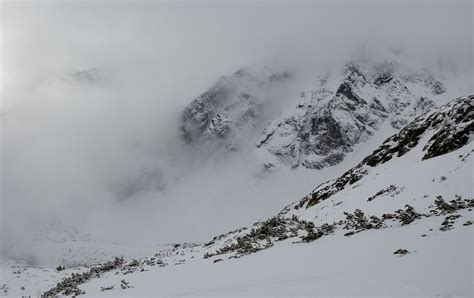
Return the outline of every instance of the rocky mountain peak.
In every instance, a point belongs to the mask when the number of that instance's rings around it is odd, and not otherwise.
[[[435,109],[420,116],[406,126],[398,133],[390,137],[381,145],[357,165],[346,172],[338,178],[320,185],[308,196],[284,209],[281,214],[291,214],[291,210],[297,210],[302,207],[309,208],[325,200],[367,176],[372,169],[388,162],[395,158],[400,158],[418,146],[422,146],[421,159],[426,160],[449,153],[461,148],[469,143],[474,133],[474,95],[469,95],[455,99],[447,104]],[[424,137],[426,143],[420,143]],[[429,137],[427,141],[425,137]]]
[[[433,75],[426,71],[413,69],[391,60],[386,60],[371,65],[349,62],[345,65],[341,76],[328,75],[319,80],[315,88],[302,92],[302,99],[308,101],[307,105],[299,104],[294,111],[276,120],[266,127],[257,143],[257,148],[266,149],[270,154],[268,159],[264,164],[266,169],[275,168],[288,165],[293,168],[301,166],[312,169],[319,169],[336,164],[344,158],[345,154],[351,151],[354,145],[366,141],[388,120],[393,129],[399,129],[417,116],[430,110],[435,106],[434,97],[443,93],[444,88],[441,82],[434,79]],[[308,98],[305,94],[312,94]],[[302,112],[302,108],[307,110]]]
[[[418,69],[392,58],[373,62],[359,61],[355,60],[347,62],[341,70],[317,75],[309,88],[299,91],[299,95],[285,100],[289,104],[280,112],[280,116],[269,118],[265,112],[275,104],[268,95],[277,87],[296,78],[289,72],[273,67],[252,68],[248,67],[240,69],[232,75],[221,78],[208,90],[192,101],[183,112],[181,129],[184,140],[192,144],[206,144],[216,148],[224,148],[231,151],[239,148],[241,142],[255,141],[257,155],[262,158],[262,166],[265,171],[271,171],[286,166],[293,168],[301,166],[311,169],[319,169],[339,163],[354,146],[369,139],[387,120],[393,130],[400,129],[417,116],[430,110],[436,106],[435,99],[446,91],[444,85],[427,69]]]
[[[277,71],[270,67],[266,67],[262,69],[243,68],[231,75],[220,78],[213,86],[192,101],[183,111],[181,130],[184,140],[189,143],[199,143],[214,144],[218,147],[223,146],[228,149],[232,149],[236,145],[233,139],[242,134],[257,128],[266,99],[264,94],[271,91],[275,86],[291,79],[291,74],[286,71]]]

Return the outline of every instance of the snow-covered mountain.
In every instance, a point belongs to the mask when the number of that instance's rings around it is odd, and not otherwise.
[[[342,79],[337,76],[333,80],[330,75],[323,77],[316,88],[301,92],[301,101],[291,113],[274,121],[266,128],[257,142],[257,146],[271,153],[272,157],[266,164],[266,168],[281,164],[288,165],[292,167],[302,166],[312,169],[318,169],[336,164],[342,160],[347,152],[351,151],[354,145],[365,141],[373,135],[386,120],[393,128],[398,129],[416,116],[429,110],[435,106],[435,97],[445,91],[441,82],[434,79],[431,75],[424,73],[419,76],[415,73],[398,71],[396,62],[384,62],[383,64],[367,67],[363,67],[353,63],[346,64]]]
[[[273,91],[286,82],[291,79],[291,72],[278,70],[280,68],[270,67],[257,68],[242,68],[232,75],[222,77],[208,90],[192,101],[183,112],[181,129],[183,137],[188,143],[202,143],[215,147],[223,147],[229,150],[235,150],[239,145],[240,138],[256,130],[260,130],[267,119],[268,109],[276,103],[269,96]]]
[[[184,110],[182,124],[183,137],[190,144],[212,144],[213,148],[237,149],[247,143],[251,145],[250,151],[258,158],[264,171],[273,171],[283,167],[295,168],[301,166],[311,169],[320,169],[337,164],[343,160],[347,153],[352,151],[355,145],[365,142],[377,132],[387,122],[390,127],[389,133],[399,129],[417,116],[430,110],[445,101],[441,100],[447,89],[442,82],[446,79],[425,68],[419,68],[400,61],[396,57],[377,61],[362,61],[356,60],[346,63],[342,69],[333,69],[325,74],[315,70],[309,80],[295,71],[275,71],[268,67],[260,70],[253,68],[243,69],[228,77],[221,78],[214,86],[197,98]],[[308,87],[298,90],[298,96],[293,93],[282,99],[284,103],[275,108],[275,101],[270,98],[262,99],[260,95],[284,84],[291,85],[299,81],[311,81]],[[278,109],[272,113],[264,112],[271,108]]]
[[[220,235],[201,245],[178,244],[162,249],[147,257],[120,258],[92,267],[69,268],[59,273],[18,268],[4,269],[5,283],[2,289],[9,294],[20,294],[40,292],[50,295],[64,294],[113,295],[140,295],[152,293],[163,295],[275,294],[302,295],[316,294],[365,295],[451,295],[472,296],[472,230],[474,202],[472,183],[474,120],[474,94],[456,99],[418,117],[388,139],[359,163],[340,176],[318,186],[308,195],[284,208],[276,215],[264,221]]]
[[[300,200],[286,207],[276,216],[264,222],[257,223],[249,229],[242,229],[216,238],[207,245],[211,251],[208,256],[224,255],[229,254],[238,257],[272,246],[274,242],[300,236],[302,230],[308,233],[301,238],[309,242],[326,235],[332,234],[337,230],[348,230],[349,235],[368,229],[374,229],[411,224],[414,220],[454,213],[460,210],[472,211],[474,204],[472,185],[472,142],[474,134],[474,95],[460,98],[418,117],[396,134],[390,137],[371,154],[339,177],[319,185],[312,193]]]

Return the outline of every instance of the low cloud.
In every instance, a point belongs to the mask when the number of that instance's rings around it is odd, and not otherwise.
[[[387,49],[404,53],[419,64],[430,63],[472,78],[472,1],[413,2],[388,1],[242,2],[139,2],[121,3],[105,2],[3,2],[1,30],[1,225],[3,250],[35,254],[35,248],[31,241],[40,227],[57,220],[102,239],[126,242],[162,243],[182,241],[203,241],[212,235],[273,213],[283,204],[294,200],[311,189],[319,178],[307,181],[298,176],[283,173],[267,179],[255,180],[252,158],[203,163],[184,146],[179,136],[179,122],[182,109],[221,76],[229,74],[244,66],[264,63],[274,58],[301,73],[321,72],[354,57],[383,55]],[[290,179],[295,182],[293,187],[278,187]]]

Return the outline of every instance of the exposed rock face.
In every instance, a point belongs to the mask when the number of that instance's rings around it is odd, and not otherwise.
[[[395,155],[399,157],[405,154],[417,145],[422,135],[428,130],[432,130],[434,133],[422,150],[426,152],[422,159],[427,159],[451,152],[467,144],[474,130],[474,95],[456,99],[448,104],[443,106],[431,113],[424,114],[404,128],[397,134],[389,138],[376,150],[371,155],[364,159],[363,163],[373,167],[389,160]]]
[[[395,157],[401,157],[407,153],[413,148],[418,145],[422,137],[426,135],[432,135],[423,148],[424,154],[422,158],[424,160],[456,150],[467,144],[474,134],[474,94],[469,96],[458,98],[443,106],[420,116],[415,120],[405,127],[397,134],[390,137],[378,148],[355,167],[349,170],[338,178],[320,185],[308,196],[284,209],[281,214],[287,213],[290,209],[298,209],[304,206],[307,208],[317,204],[322,201],[325,200],[346,187],[355,183],[364,177],[368,172],[372,168],[389,161]]]
[[[396,65],[392,63],[387,66],[370,68],[365,70],[353,63],[348,63],[345,69],[342,81],[333,93],[328,85],[328,77],[325,77],[314,91],[304,92],[303,95],[311,94],[310,98],[296,107],[296,111],[273,122],[266,128],[257,143],[257,147],[268,150],[274,158],[266,163],[267,167],[282,165],[289,165],[294,168],[301,165],[311,169],[319,169],[336,164],[342,160],[347,152],[351,151],[354,145],[367,140],[388,119],[393,128],[399,129],[417,116],[432,109],[436,104],[425,95],[432,95],[433,84],[442,84],[430,77],[424,81],[423,76],[407,77],[395,73]],[[411,91],[408,87],[409,80],[417,80],[417,92]]]
[[[447,108],[431,116],[429,119],[432,128],[437,130],[423,149],[426,153],[422,159],[428,159],[448,153],[457,149],[467,144],[474,131],[474,96],[470,96],[454,102],[452,108]]]
[[[270,90],[276,85],[287,80],[291,77],[289,72],[278,72],[267,68],[257,71],[250,69],[244,68],[232,75],[220,78],[211,88],[195,99],[186,107],[183,113],[181,130],[184,140],[190,143],[211,143],[219,147],[223,146],[230,150],[236,145],[234,139],[240,135],[257,128],[263,108],[263,100],[260,95]]]
[[[281,71],[242,69],[230,76],[221,78],[214,86],[197,98],[184,110],[181,129],[184,140],[192,144],[209,144],[213,147],[224,148],[229,151],[238,149],[241,143],[256,141],[257,153],[261,158],[264,171],[270,171],[286,166],[293,168],[301,166],[311,169],[320,169],[340,163],[356,144],[366,141],[387,121],[395,129],[400,129],[416,117],[434,108],[435,104],[432,98],[445,92],[444,85],[426,70],[416,70],[392,60],[369,64],[347,63],[342,72],[319,77],[316,84],[307,90],[302,90],[301,95],[293,109],[288,109],[278,118],[264,118],[265,110],[274,103],[261,98],[277,85],[292,78],[288,72]]]

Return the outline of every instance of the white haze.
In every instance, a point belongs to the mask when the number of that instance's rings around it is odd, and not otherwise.
[[[58,220],[64,225],[92,235],[98,239],[129,243],[166,243],[182,241],[205,241],[212,236],[268,216],[311,190],[318,182],[326,180],[344,169],[336,168],[308,175],[305,171],[289,173],[285,171],[266,178],[255,178],[255,160],[243,154],[229,158],[201,161],[199,155],[183,145],[179,137],[179,119],[181,110],[221,76],[231,74],[243,66],[261,64],[274,58],[302,73],[312,73],[344,62],[350,57],[363,54],[384,55],[378,49],[399,48],[419,64],[435,62],[454,71],[466,81],[472,80],[472,2],[447,1],[405,2],[378,1],[292,2],[119,2],[2,2],[1,7],[1,182],[1,226],[3,251],[39,254],[31,241],[42,227]],[[79,70],[99,68],[97,83],[81,83],[73,80],[71,74]],[[299,93],[296,85],[274,98],[280,101],[290,100]],[[152,182],[144,186],[133,184],[143,172],[151,173]]]

